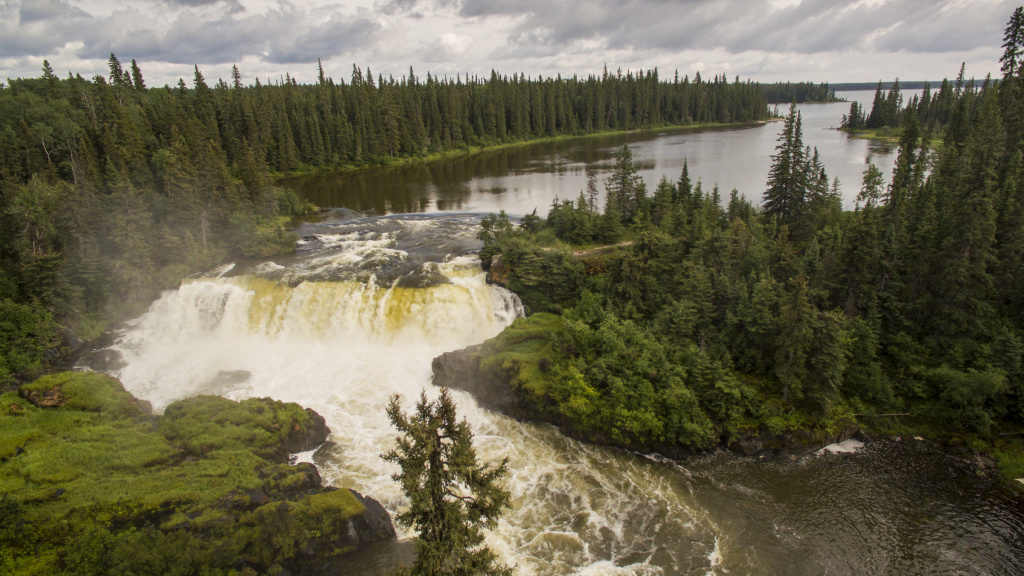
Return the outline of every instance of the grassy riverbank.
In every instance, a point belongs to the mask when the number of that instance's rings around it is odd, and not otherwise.
[[[860,139],[864,139],[886,144],[894,147],[898,147],[900,143],[901,130],[897,128],[885,127],[878,129],[861,129],[837,128],[837,130],[844,132],[851,138]],[[935,135],[929,142],[929,148],[934,151],[940,150],[944,143],[940,135]]]
[[[872,140],[894,145],[899,145],[900,130],[888,127],[877,129],[861,129],[839,128],[837,130],[844,132],[851,138]]]

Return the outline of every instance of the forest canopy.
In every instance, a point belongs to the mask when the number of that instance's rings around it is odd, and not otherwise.
[[[805,84],[764,86],[750,82],[730,82],[726,76],[661,79],[656,71],[618,72],[580,78],[504,76],[494,72],[488,78],[416,76],[412,70],[399,80],[353,66],[350,80],[336,82],[321,69],[317,83],[302,86],[288,76],[275,83],[245,85],[236,66],[229,81],[208,82],[197,66],[190,84],[149,87],[136,60],[126,65],[111,53],[108,76],[60,78],[45,60],[41,77],[10,80],[0,87],[0,318],[0,377],[25,371],[99,333],[113,321],[137,314],[162,290],[174,286],[184,276],[236,258],[263,257],[293,250],[295,237],[283,228],[288,219],[315,209],[289,191],[273,186],[273,175],[297,170],[369,166],[456,150],[546,137],[675,125],[761,121],[769,116],[766,93],[815,97],[823,92]]]
[[[632,446],[678,445],[702,448],[752,428],[772,431],[816,421],[823,426],[886,414],[907,414],[943,433],[1019,432],[1024,420],[1024,70],[1019,62],[1024,46],[1024,14],[1018,8],[1007,30],[1001,80],[987,79],[976,88],[961,78],[940,88],[941,104],[922,126],[915,105],[901,112],[899,153],[890,183],[874,165],[867,168],[854,211],[842,211],[837,183],[828,179],[817,152],[803,144],[800,114],[793,106],[782,124],[760,207],[733,191],[728,199],[692,180],[685,165],[677,182],[664,179],[651,189],[636,173],[628,147],[619,151],[614,171],[605,183],[607,202],[602,213],[584,190],[576,200],[555,201],[545,220],[529,216],[516,227],[501,213],[483,220],[483,264],[501,267],[501,277],[537,315],[488,345],[490,353],[520,366],[515,386],[550,418],[585,437]],[[537,337],[533,324],[549,326],[553,334],[524,354],[516,352]],[[944,142],[936,151],[929,144],[935,135]]]

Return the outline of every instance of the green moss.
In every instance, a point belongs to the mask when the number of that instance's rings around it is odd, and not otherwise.
[[[1024,440],[1017,438],[1010,441],[1001,443],[991,451],[992,457],[997,461],[1002,477],[1007,480],[1014,481],[1019,478],[1024,478]]]
[[[227,574],[245,564],[259,573],[289,562],[302,547],[347,536],[346,520],[364,509],[348,490],[324,492],[311,468],[286,464],[287,445],[316,425],[310,413],[298,406],[260,398],[237,403],[214,397],[199,397],[170,405],[165,416],[155,418],[113,378],[91,373],[65,373],[47,376],[0,397],[0,509],[0,562],[14,574],[165,574]],[[282,532],[274,539],[259,541],[258,518],[253,511],[283,504],[291,509],[291,532]],[[45,397],[48,407],[36,406],[21,395],[38,400]]]
[[[517,319],[496,337],[486,343],[481,354],[481,370],[493,376],[501,374],[511,377],[511,384],[538,397],[545,395],[547,379],[543,367],[550,363],[555,354],[553,342],[566,327],[566,320],[558,315],[547,313],[538,313],[528,317]]]
[[[200,455],[219,450],[250,450],[268,456],[278,455],[290,438],[306,433],[315,425],[309,414],[300,406],[264,398],[257,398],[236,402],[213,396],[199,396],[174,403],[167,407],[160,422],[160,431],[169,439],[177,443],[192,455]]]
[[[341,519],[346,519],[365,512],[365,506],[355,498],[350,490],[337,490],[311,496],[302,502],[313,517],[322,517],[329,514]]]
[[[22,395],[41,397],[49,393],[56,393],[55,402],[69,409],[91,412],[101,412],[114,418],[126,418],[142,416],[149,413],[149,405],[126,392],[119,381],[97,373],[66,372],[57,374],[46,375],[29,384],[23,385],[20,389]]]

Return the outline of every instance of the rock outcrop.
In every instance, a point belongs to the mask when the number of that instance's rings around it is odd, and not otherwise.
[[[481,368],[481,359],[483,352],[483,343],[463,349],[446,353],[433,359],[432,364],[434,383],[441,386],[468,391],[483,408],[506,414],[519,413],[516,396],[508,379],[485,373]]]

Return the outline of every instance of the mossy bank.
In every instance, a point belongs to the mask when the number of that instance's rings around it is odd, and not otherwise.
[[[366,543],[395,536],[389,515],[378,502],[350,490],[324,486],[316,468],[307,462],[289,466],[289,453],[312,449],[325,441],[329,432],[322,417],[311,410],[265,398],[236,402],[208,395],[172,403],[160,417],[151,414],[149,404],[130,395],[117,380],[99,374],[67,372],[44,377],[0,396],[0,564],[2,574],[202,574],[207,575],[317,573],[330,566],[331,560]]]

